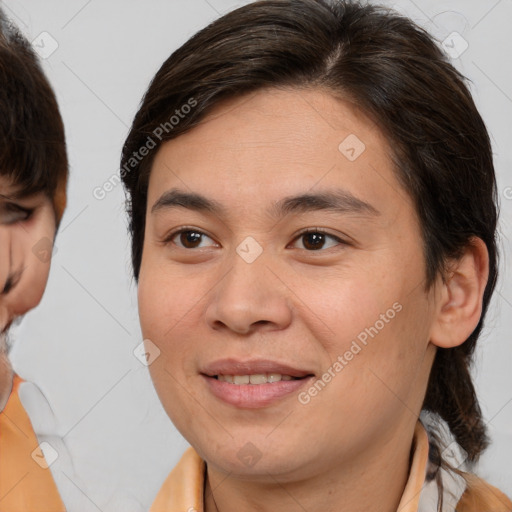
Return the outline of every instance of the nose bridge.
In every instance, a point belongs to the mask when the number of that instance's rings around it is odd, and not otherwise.
[[[11,246],[11,238],[9,230],[4,226],[0,222],[0,291],[3,290],[5,282],[9,273],[10,269],[12,265],[11,258],[12,247]]]
[[[0,223],[0,332],[4,329],[8,322],[8,316],[6,304],[5,295],[3,292],[6,286],[10,271],[11,263],[11,251],[9,230]]]
[[[236,248],[229,261],[231,267],[219,284],[208,307],[207,320],[212,327],[217,328],[223,325],[228,328],[241,333],[249,332],[257,325],[264,325],[268,328],[283,328],[290,322],[291,314],[288,294],[285,287],[269,268],[271,264],[270,255],[265,254],[262,247],[257,248],[254,240],[246,240]]]

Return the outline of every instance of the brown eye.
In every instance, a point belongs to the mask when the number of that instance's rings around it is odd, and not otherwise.
[[[322,233],[307,233],[302,236],[306,249],[310,249],[314,250],[322,248],[325,242],[325,235]]]
[[[319,251],[317,250],[333,247],[337,245],[344,244],[342,240],[337,237],[328,234],[322,231],[316,230],[312,230],[310,231],[304,232],[297,237],[296,241],[302,240],[304,249],[311,251]],[[330,245],[326,246],[326,244],[330,238],[335,242]]]
[[[207,235],[199,231],[187,229],[188,230],[181,230],[174,233],[169,237],[167,241],[172,242],[178,246],[186,249],[190,249],[201,248],[200,244],[204,238],[212,240]]]

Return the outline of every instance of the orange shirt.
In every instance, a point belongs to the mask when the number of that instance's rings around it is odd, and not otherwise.
[[[182,512],[187,511],[204,512],[203,493],[206,465],[191,446],[185,453],[166,479],[149,512]],[[397,511],[402,512],[422,512],[427,509],[431,512],[438,512],[436,507],[431,509],[422,502],[422,492],[426,488],[425,481],[429,447],[428,435],[422,424],[418,421],[414,435],[412,460],[409,477]],[[457,507],[457,512],[512,512],[512,502],[502,493],[494,487],[472,475],[465,474],[466,483],[460,492]],[[429,485],[436,485],[433,480]]]
[[[24,381],[15,374],[11,393],[4,410],[0,412],[0,512],[65,512],[65,507],[61,499],[49,468],[29,418],[20,400],[18,393],[20,384]],[[50,456],[55,456],[56,452],[50,452]]]

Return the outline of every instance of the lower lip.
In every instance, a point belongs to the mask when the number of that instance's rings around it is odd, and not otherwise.
[[[312,376],[300,379],[261,384],[245,384],[239,385],[221,381],[213,377],[201,375],[206,381],[211,392],[218,398],[229,404],[233,405],[240,408],[259,408],[267,406],[297,391],[312,379]]]

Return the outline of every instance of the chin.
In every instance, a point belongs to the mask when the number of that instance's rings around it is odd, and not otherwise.
[[[200,446],[196,444],[192,446],[207,463],[223,473],[235,475],[241,479],[268,481],[269,475],[278,475],[285,480],[287,476],[297,475],[297,471],[302,471],[307,465],[303,451],[297,449],[296,445],[287,447],[278,439],[271,444],[266,441],[266,446],[262,446],[265,441],[265,435],[259,436],[248,436],[239,442],[231,440],[231,443],[225,443],[221,446],[216,446],[216,442],[206,441]],[[299,451],[301,460],[296,460]]]

